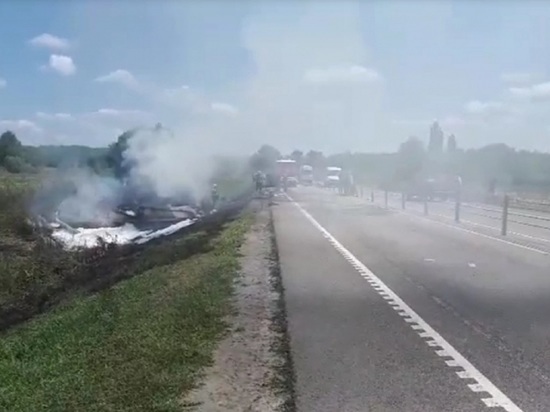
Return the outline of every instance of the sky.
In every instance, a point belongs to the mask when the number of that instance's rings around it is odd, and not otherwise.
[[[267,142],[285,151],[314,149],[329,153],[347,151],[393,151],[411,135],[427,141],[431,122],[438,120],[446,135],[455,134],[460,147],[478,147],[492,143],[505,143],[521,149],[550,151],[550,3],[542,1],[482,0],[305,1],[169,1],[3,0],[0,5],[3,22],[0,26],[0,130],[12,129],[25,144],[85,144],[99,147],[111,143],[123,131],[136,126],[153,126],[157,121],[170,128],[190,147],[201,146],[229,152],[250,152]]]

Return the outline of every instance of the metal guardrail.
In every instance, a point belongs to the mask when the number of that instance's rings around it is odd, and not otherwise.
[[[460,223],[463,209],[467,209],[469,214],[481,217],[500,221],[501,235],[506,236],[508,233],[508,225],[511,223],[546,230],[550,230],[550,225],[547,226],[542,224],[528,221],[550,222],[550,202],[540,202],[532,200],[522,199],[518,199],[506,194],[500,200],[500,207],[494,207],[482,204],[466,203],[461,201],[461,193],[457,192],[452,207],[455,222]],[[384,195],[384,207],[389,209],[389,198],[395,199],[400,198],[401,206],[404,211],[407,207],[407,198],[405,193],[399,193],[383,190]],[[421,201],[423,205],[423,212],[425,216],[430,214],[430,203],[425,196]],[[523,210],[538,211],[542,213],[548,213],[548,216],[534,214],[521,212],[523,204],[529,206]],[[370,199],[371,203],[375,203],[375,191],[370,189]],[[481,211],[489,213],[475,213],[471,209]]]

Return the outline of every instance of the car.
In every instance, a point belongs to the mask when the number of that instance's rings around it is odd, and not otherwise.
[[[297,187],[298,183],[298,179],[296,177],[292,176],[291,176],[287,178],[287,186],[290,187]]]

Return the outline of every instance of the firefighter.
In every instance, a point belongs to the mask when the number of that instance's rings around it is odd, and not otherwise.
[[[215,182],[212,186],[211,191],[211,196],[213,207],[214,208],[216,208],[219,198],[218,186]]]
[[[284,192],[287,192],[288,184],[288,178],[286,174],[282,176],[281,179],[282,188]]]
[[[261,191],[263,187],[262,176],[262,172],[258,170],[258,171],[255,172],[253,176],[253,180],[255,185],[255,189],[257,193],[261,192]]]

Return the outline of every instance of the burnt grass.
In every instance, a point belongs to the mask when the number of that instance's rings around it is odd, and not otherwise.
[[[14,189],[0,189],[0,333],[8,329],[69,300],[74,296],[94,293],[110,287],[119,282],[158,266],[168,265],[196,254],[205,253],[212,249],[211,240],[223,230],[225,224],[237,218],[250,199],[250,193],[245,193],[224,204],[218,211],[171,235],[152,240],[142,245],[116,245],[102,242],[98,247],[69,252],[51,240],[47,233],[36,228],[28,218],[26,205],[31,194],[28,190]]]

